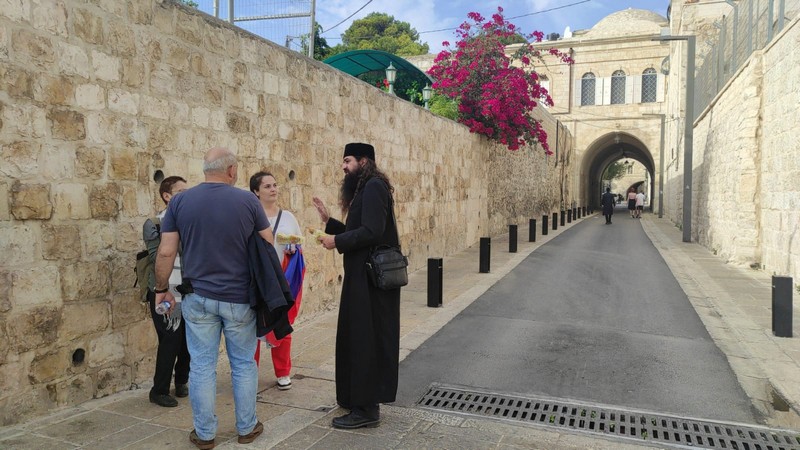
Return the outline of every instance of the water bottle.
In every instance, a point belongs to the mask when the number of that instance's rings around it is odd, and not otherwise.
[[[160,315],[164,315],[169,311],[170,307],[170,303],[168,302],[164,302],[157,304],[155,307],[155,312]]]

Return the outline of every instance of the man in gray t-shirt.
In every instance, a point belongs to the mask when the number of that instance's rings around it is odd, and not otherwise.
[[[271,243],[273,239],[271,229],[263,209],[253,193],[234,187],[238,174],[238,161],[229,149],[215,148],[207,151],[203,167],[205,182],[178,195],[170,203],[161,224],[162,235],[156,262],[155,304],[167,302],[174,307],[174,298],[168,290],[168,280],[178,247],[181,241],[184,281],[190,282],[194,291],[183,298],[181,310],[186,324],[187,343],[191,358],[189,394],[193,413],[194,430],[190,433],[189,440],[199,448],[212,448],[217,431],[217,418],[215,414],[216,382],[216,369],[221,333],[225,334],[226,348],[231,367],[238,443],[251,443],[264,429],[256,417],[257,369],[253,356],[257,344],[255,314],[248,303],[247,292],[250,278],[247,254],[247,240],[255,232]]]

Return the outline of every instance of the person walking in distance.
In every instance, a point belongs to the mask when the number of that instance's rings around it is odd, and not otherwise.
[[[393,402],[396,396],[398,379],[400,313],[400,289],[382,291],[371,284],[366,271],[366,263],[372,248],[379,245],[399,245],[397,230],[393,212],[393,188],[388,178],[376,165],[373,145],[361,143],[350,143],[345,146],[342,165],[344,176],[340,192],[340,208],[346,216],[345,224],[331,217],[323,202],[315,196],[313,201],[328,234],[320,237],[319,241],[327,249],[336,249],[344,257],[344,273],[336,336],[336,395],[338,404],[351,412],[332,420],[332,427],[346,429],[378,426],[380,422],[379,404]]]
[[[250,189],[258,198],[272,226],[272,231],[276,243],[274,248],[277,252],[294,297],[294,305],[289,309],[288,316],[290,325],[294,323],[298,313],[302,297],[302,287],[305,269],[300,243],[282,242],[282,236],[302,236],[302,231],[294,215],[289,211],[281,209],[278,203],[278,184],[274,176],[270,172],[259,171],[250,178]],[[273,332],[266,334],[265,339],[270,347],[274,372],[277,379],[277,386],[279,390],[289,390],[292,385],[290,376],[292,365],[291,356],[292,334],[277,341]],[[255,359],[258,364],[260,357],[260,342],[256,346]]]
[[[185,327],[179,313],[167,315],[157,314],[155,310],[155,273],[150,272],[146,281],[148,285],[147,299],[158,341],[153,386],[149,394],[149,401],[163,407],[174,407],[178,405],[177,399],[169,395],[171,382],[174,370],[175,388],[175,397],[188,397],[189,362],[190,358],[186,342]],[[166,212],[166,208],[154,218],[146,220],[143,226],[143,238],[150,260],[155,263],[157,250],[161,241],[160,222]],[[184,178],[177,176],[171,176],[164,179],[159,185],[159,195],[166,206],[174,196],[186,190],[188,186]],[[175,262],[169,277],[169,286],[176,298],[180,303],[180,294],[173,290],[182,282],[180,263],[180,257],[176,255]]]
[[[636,192],[634,188],[629,188],[627,195],[628,205],[628,209],[632,218],[635,218],[636,214]]]
[[[603,213],[606,219],[605,223],[610,224],[612,223],[611,219],[613,214],[615,204],[616,196],[610,192],[610,188],[606,188],[606,192],[602,195],[601,202]]]
[[[180,241],[182,247],[184,284],[188,292],[182,303],[182,312],[186,325],[187,344],[191,356],[189,396],[193,415],[194,430],[189,435],[190,442],[202,450],[214,448],[218,422],[215,412],[216,388],[216,370],[221,334],[224,332],[227,354],[230,363],[238,443],[250,443],[263,432],[263,426],[256,417],[256,402],[258,374],[253,352],[256,346],[256,313],[249,305],[248,290],[250,275],[247,248],[248,239],[255,231],[269,243],[273,240],[272,231],[263,209],[253,193],[234,187],[238,176],[237,157],[227,148],[213,148],[206,153],[203,166],[205,182],[187,190],[170,201],[162,223],[162,236],[155,267],[156,281],[155,285],[156,305],[167,301],[173,310],[175,300],[168,288],[168,282]]]
[[[642,192],[640,192],[636,194],[636,217],[640,219],[643,211],[645,200],[645,194]]]

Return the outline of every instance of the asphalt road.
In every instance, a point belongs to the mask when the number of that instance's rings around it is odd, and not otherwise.
[[[410,355],[401,364],[397,405],[412,406],[433,382],[484,389],[500,393],[516,393],[572,399],[683,416],[750,423],[758,422],[757,413],[738,383],[722,352],[716,347],[683,291],[642,229],[639,220],[630,218],[626,211],[618,210],[609,226],[600,215],[573,226],[526,258],[521,264]]]

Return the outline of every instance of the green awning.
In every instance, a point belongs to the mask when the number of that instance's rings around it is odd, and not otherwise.
[[[408,61],[398,56],[386,52],[375,50],[355,50],[332,56],[324,60],[323,62],[353,76],[358,76],[364,73],[375,71],[384,71],[388,67],[390,63],[400,72],[404,72],[413,79],[419,82],[420,87],[433,82],[430,77]]]

